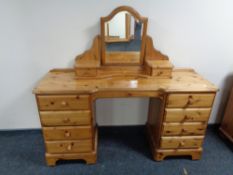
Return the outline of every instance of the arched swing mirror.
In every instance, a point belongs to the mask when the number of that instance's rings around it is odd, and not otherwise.
[[[147,26],[147,18],[142,16],[136,11],[133,8],[125,6],[121,6],[112,11],[108,16],[101,18],[101,31],[102,53],[102,64],[107,65],[142,65],[144,56],[145,48],[145,41]]]

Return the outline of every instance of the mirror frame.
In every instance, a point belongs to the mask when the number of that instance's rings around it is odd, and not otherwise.
[[[131,7],[127,6],[120,6],[112,11],[108,16],[102,17],[101,18],[101,55],[102,65],[143,65],[144,63],[144,59],[145,49],[147,30],[147,26],[148,18],[146,17],[141,16],[138,12]],[[132,63],[133,64],[127,63],[106,63],[106,56],[105,37],[105,22],[107,22],[111,20],[117,13],[122,12],[122,11],[126,11],[130,13],[133,17],[142,22],[143,26],[142,37],[140,53],[140,59],[138,64]]]

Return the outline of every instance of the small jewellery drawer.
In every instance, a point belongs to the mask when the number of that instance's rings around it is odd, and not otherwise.
[[[176,137],[162,137],[161,140],[160,147],[165,149],[169,149],[184,148],[196,148],[201,147],[203,142],[204,136],[178,136]]]
[[[87,95],[50,95],[46,96],[43,95],[39,96],[38,97],[38,103],[40,110],[83,110],[88,109],[90,108],[89,103],[89,96]]]
[[[180,107],[184,108],[189,107],[211,107],[215,96],[215,94],[207,93],[209,94],[170,94],[168,97],[167,103],[167,107]]]
[[[163,130],[162,135],[166,136],[181,135],[204,135],[207,125],[199,122],[195,123],[164,123],[163,126]]]
[[[92,141],[90,138],[90,140],[66,141],[47,141],[45,142],[46,146],[46,149],[48,153],[75,153],[88,152],[92,151]]]
[[[166,108],[165,111],[165,122],[194,122],[198,121],[202,122],[206,122],[208,121],[211,110],[210,108],[189,108],[185,109],[179,108]]]
[[[73,126],[69,127],[68,126],[66,127],[44,127],[43,129],[43,133],[45,140],[49,141],[50,140],[67,140],[84,139],[90,139],[92,136],[92,131],[91,126],[87,126],[71,127]]]
[[[84,110],[80,111],[40,111],[40,116],[41,122],[43,126],[58,126],[75,125],[90,125],[91,123],[91,116],[90,111],[86,110],[87,111]]]

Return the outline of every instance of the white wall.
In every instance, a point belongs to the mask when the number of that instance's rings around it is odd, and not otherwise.
[[[135,8],[143,15],[149,17],[148,34],[152,36],[155,42],[155,46],[164,53],[168,55],[176,67],[191,67],[221,88],[217,96],[210,122],[213,123],[218,121],[224,104],[226,95],[229,87],[225,85],[233,71],[233,1],[229,0],[149,0],[145,1],[137,0],[100,0],[96,1],[90,0],[81,1],[73,0],[43,0],[39,1],[35,0],[0,0],[0,94],[0,129],[32,128],[36,128],[40,127],[34,96],[31,93],[33,88],[38,81],[50,69],[71,67],[74,62],[74,57],[90,47],[93,37],[99,33],[99,18],[110,13],[111,10],[120,5],[129,5]],[[145,122],[146,118],[145,112],[147,108],[147,99],[131,99],[123,100],[119,99],[117,100],[100,100],[97,105],[97,117],[100,124],[141,124]]]

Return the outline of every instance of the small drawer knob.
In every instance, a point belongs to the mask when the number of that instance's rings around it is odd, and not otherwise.
[[[181,129],[182,133],[186,132],[187,131],[183,128]]]
[[[186,114],[182,120],[182,122],[184,122],[188,120],[189,118]]]
[[[69,151],[72,150],[72,144],[69,144],[67,147],[68,152]]]
[[[193,98],[192,95],[190,95],[187,97],[187,101],[184,107],[187,107],[192,104],[193,99],[191,98]]]
[[[61,104],[63,106],[67,106],[69,104],[65,101],[62,101]]]
[[[194,117],[186,115],[184,117],[184,121],[188,121],[186,120],[193,121],[194,119]]]
[[[66,123],[70,122],[70,119],[69,118],[65,118],[64,117],[63,122]]]
[[[188,102],[191,103],[192,103],[193,99],[193,97],[194,96],[190,95],[188,97]]]
[[[71,135],[72,134],[68,131],[65,131],[65,137],[70,137]]]
[[[182,140],[179,144],[179,146],[184,146],[185,144]]]

